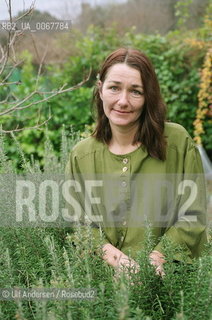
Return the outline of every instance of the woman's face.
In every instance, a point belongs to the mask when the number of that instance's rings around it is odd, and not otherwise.
[[[122,126],[129,127],[137,125],[138,121],[137,121],[141,114],[143,106],[145,101],[141,76],[139,71],[123,63],[118,63],[111,67],[108,71],[104,82],[99,81],[100,96],[103,102],[103,107],[105,114],[109,120],[111,126]]]

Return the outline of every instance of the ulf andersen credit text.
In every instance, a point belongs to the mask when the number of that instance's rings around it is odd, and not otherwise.
[[[30,288],[32,289],[24,288],[4,288],[0,289],[0,300],[54,300],[85,299],[94,299],[96,295],[96,289],[76,288]]]

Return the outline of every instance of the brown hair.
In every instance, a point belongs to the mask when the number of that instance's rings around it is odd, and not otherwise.
[[[145,146],[149,154],[153,157],[164,161],[166,157],[166,141],[164,135],[164,128],[166,112],[166,108],[161,96],[159,84],[153,66],[147,56],[138,50],[130,49],[120,48],[110,54],[103,63],[103,64],[99,72],[99,79],[103,83],[106,77],[109,68],[118,63],[124,63],[129,66],[136,69],[140,72],[143,84],[145,101],[142,112],[139,119],[139,126],[134,138],[133,145],[137,142],[141,142],[141,145]],[[108,144],[111,140],[112,134],[108,118],[106,116],[103,109],[103,103],[100,97],[99,88],[95,87],[93,95],[93,105],[97,119],[96,127],[92,135],[98,140]]]

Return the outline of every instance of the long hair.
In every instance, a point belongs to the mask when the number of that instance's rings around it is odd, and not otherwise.
[[[110,54],[103,63],[103,64],[99,72],[99,79],[103,83],[106,77],[109,68],[118,63],[123,63],[139,71],[140,73],[143,84],[145,101],[144,103],[142,112],[139,118],[139,123],[137,131],[134,137],[133,145],[134,144],[139,141],[146,149],[149,155],[155,158],[162,160],[166,160],[166,141],[164,135],[164,129],[166,113],[166,108],[161,96],[159,84],[152,64],[145,54],[144,54],[138,50],[132,49],[120,48]],[[106,116],[103,109],[103,103],[100,97],[99,88],[96,86],[93,93],[93,106],[96,117],[96,127],[92,135],[98,140],[104,143],[109,143],[112,137],[112,134],[108,118]]]

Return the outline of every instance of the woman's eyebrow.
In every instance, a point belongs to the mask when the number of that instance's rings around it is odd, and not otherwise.
[[[135,84],[130,85],[134,88],[139,88],[137,87],[143,88],[143,86],[141,85]],[[117,84],[121,84],[121,82],[119,81],[111,80],[107,82],[111,83],[110,82]]]
[[[121,84],[121,82],[119,81],[118,81],[111,80],[107,82],[112,82],[117,84]]]
[[[144,87],[142,85],[132,84],[133,89],[134,88],[139,88],[137,87],[142,88]]]

